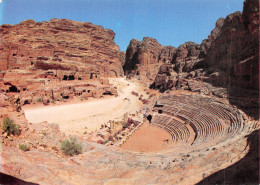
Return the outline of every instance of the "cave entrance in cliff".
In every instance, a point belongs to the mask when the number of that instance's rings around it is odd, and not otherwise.
[[[24,105],[29,104],[30,104],[28,100],[25,100],[24,103]]]
[[[68,80],[74,80],[75,79],[74,75],[69,75]]]
[[[19,94],[20,90],[15,86],[11,86],[11,88],[10,86],[8,92],[18,92]]]
[[[147,119],[149,122],[150,125],[152,119],[152,115],[148,115],[147,118]]]
[[[67,80],[68,78],[67,74],[66,76],[65,74],[62,80]]]
[[[97,78],[97,74],[93,73],[90,74],[90,79]]]
[[[107,91],[102,94],[104,95],[111,95],[113,94],[109,91]]]
[[[64,75],[63,80],[75,80],[75,76],[73,75],[68,75],[70,76]]]

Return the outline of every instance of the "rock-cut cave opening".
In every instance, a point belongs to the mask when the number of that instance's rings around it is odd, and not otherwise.
[[[68,75],[70,76],[64,75],[63,80],[75,80],[75,76],[73,75]]]
[[[9,87],[8,93],[9,92],[20,92],[20,91],[16,86],[13,86]]]
[[[152,115],[149,115],[148,114],[147,119],[149,122],[150,123],[151,123],[152,117]]]
[[[113,94],[109,91],[107,91],[102,94],[104,95],[111,95]]]

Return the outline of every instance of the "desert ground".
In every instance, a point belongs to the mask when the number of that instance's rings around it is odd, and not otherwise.
[[[173,146],[172,145],[172,139],[169,134],[165,131],[161,129],[159,129],[155,127],[150,126],[148,121],[147,121],[125,142],[121,147],[122,149],[127,150],[138,152],[143,152],[147,153],[148,152],[153,152],[160,151],[168,149]]]
[[[132,91],[141,91],[139,84],[137,84],[124,78],[110,78],[109,80],[111,84],[118,86],[118,96],[92,100],[81,103],[72,103],[60,105],[54,106],[56,105],[46,106],[48,107],[40,106],[41,107],[25,106],[24,109],[25,115],[29,122],[34,123],[38,123],[46,121],[50,123],[57,123],[60,127],[61,131],[67,134],[76,135],[83,134],[84,131],[91,132],[99,129],[101,125],[106,123],[110,120],[122,120],[125,113],[132,112],[140,109],[141,105],[138,101],[138,97],[131,94]]]

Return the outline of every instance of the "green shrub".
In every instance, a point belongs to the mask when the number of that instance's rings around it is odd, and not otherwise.
[[[19,135],[21,133],[20,128],[20,126],[14,123],[13,120],[12,121],[9,117],[5,117],[4,119],[3,117],[2,126],[3,132],[5,132],[9,135],[11,134],[15,135]]]
[[[29,148],[26,146],[28,145],[22,144],[20,146],[19,144],[19,149],[21,149],[23,151],[29,151]]]
[[[62,141],[61,144],[61,149],[64,154],[70,156],[77,155],[82,153],[82,145],[81,143],[77,143],[76,138],[70,138],[70,142],[69,140]]]

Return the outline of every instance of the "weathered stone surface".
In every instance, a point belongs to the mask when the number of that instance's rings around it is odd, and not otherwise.
[[[172,65],[173,70],[177,72],[179,78],[184,80],[191,78],[197,80],[204,80],[216,86],[221,86],[225,87],[236,86],[242,88],[257,90],[259,85],[259,38],[258,31],[259,33],[259,10],[258,1],[245,0],[243,12],[244,13],[238,12],[228,15],[225,19],[221,17],[216,23],[216,25],[207,39],[203,40],[200,45],[192,42],[188,42],[178,47],[172,61],[173,67]],[[166,90],[179,85],[174,79],[172,85],[168,81],[170,75],[166,72],[159,71],[152,86],[153,87]],[[170,78],[176,78],[176,73],[175,75]]]
[[[122,51],[120,51],[119,56],[120,61],[122,66],[124,66],[126,58],[126,53]]]
[[[118,77],[123,75],[122,65],[120,60],[123,55],[120,55],[119,47],[115,44],[114,39],[115,33],[111,30],[85,22],[85,23],[73,21],[65,19],[52,19],[48,22],[36,22],[32,20],[27,20],[15,25],[2,25],[0,28],[0,35],[1,39],[0,46],[0,91],[7,93],[21,93],[22,104],[31,103],[38,101],[60,100],[64,95],[61,87],[71,86],[80,86],[84,89],[83,80],[87,84],[96,84],[97,88],[90,93],[85,92],[74,94],[87,96],[94,95],[94,91],[98,91],[97,97],[102,96],[103,92],[110,91],[110,87],[104,87],[104,79],[108,77]],[[41,94],[49,89],[53,90],[54,95],[46,94]],[[22,91],[27,91],[32,94],[29,96]],[[70,91],[70,97],[73,97],[74,92]],[[85,88],[85,91],[91,90]],[[112,94],[116,94],[114,91]]]
[[[69,137],[61,133],[59,128],[56,124],[42,123],[29,125],[22,115],[18,118],[15,116],[17,124],[21,125],[22,132],[19,137],[8,136],[6,139],[3,134],[1,138],[2,143],[0,148],[1,154],[1,171],[0,178],[4,174],[8,174],[17,178],[14,184],[22,184],[21,180],[32,183],[57,184],[101,184],[105,182],[107,184],[144,184],[148,182],[152,184],[195,184],[200,181],[209,176],[235,164],[230,173],[234,178],[229,177],[229,182],[239,184],[240,180],[238,180],[236,175],[238,167],[243,168],[247,163],[251,166],[243,172],[243,177],[258,177],[258,163],[256,163],[259,149],[258,132],[257,131],[245,137],[241,136],[232,140],[227,139],[226,143],[218,144],[212,146],[202,142],[191,146],[187,151],[187,146],[183,147],[179,146],[177,150],[169,150],[169,152],[142,154],[134,152],[126,151],[121,150],[115,147],[110,147],[87,141],[82,137],[76,139],[82,143],[83,149],[83,153],[76,156],[65,156],[60,149],[60,142],[69,139]],[[29,147],[29,151],[24,152],[18,148],[20,144],[25,144]],[[1,122],[4,113],[8,112],[9,116],[12,117],[12,112],[7,110],[3,110],[0,117]],[[248,178],[253,184],[258,183],[257,179]],[[246,170],[252,170],[254,175],[247,175],[253,173]],[[0,182],[5,184],[1,178]],[[244,179],[244,183],[248,182]],[[211,130],[211,127],[206,128]]]
[[[209,50],[207,54],[207,61],[211,69],[215,71],[219,71],[224,74],[218,77],[210,78],[210,82],[220,85],[222,83],[240,87],[245,88],[253,89],[257,90],[259,85],[258,83],[259,79],[259,48],[258,37],[259,39],[258,31],[259,23],[258,19],[259,11],[258,1],[245,1],[244,6],[243,13],[239,12],[236,12],[227,16],[224,20],[219,33],[216,37],[213,37]]]
[[[154,88],[157,88],[163,91],[167,89],[171,89],[171,88],[176,86],[177,78],[177,73],[173,70],[174,66],[173,64],[165,64],[161,66],[157,75],[154,82]]]
[[[100,76],[110,76],[114,77],[122,75],[122,69],[119,57],[119,48],[114,42],[115,33],[112,31],[99,26],[97,26],[87,22],[83,23],[64,19],[52,19],[48,22],[39,22],[37,23],[32,20],[27,20],[15,25],[2,25],[0,29],[1,43],[0,52],[1,50],[1,63],[0,61],[1,71],[4,69],[36,67],[33,65],[39,66],[39,61],[47,61],[51,58],[50,63],[53,63],[53,68],[60,70],[64,70],[64,68],[60,68],[55,62],[61,62],[78,66],[78,68],[83,68],[91,65],[98,69],[96,73]],[[71,71],[75,71],[72,67]]]
[[[175,71],[177,71],[179,73],[186,72],[190,72],[195,70],[195,69],[204,67],[203,64],[204,56],[204,52],[201,46],[200,45],[193,42],[187,42],[179,46],[173,59],[172,63],[175,64]]]
[[[155,76],[159,69],[159,66],[164,63],[170,63],[172,59],[176,49],[174,47],[170,46],[163,46],[158,43],[157,40],[149,37],[144,37],[142,42],[135,39],[131,40],[126,52],[126,56],[125,63],[123,67],[124,71],[126,75],[140,75],[140,79],[141,78],[148,81],[149,82],[154,80]]]

